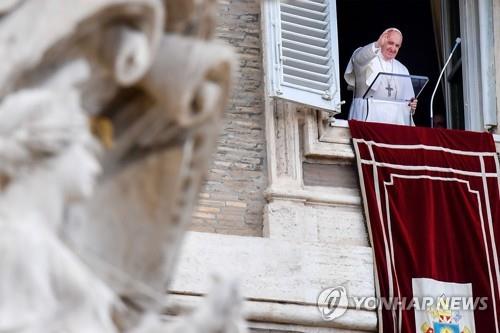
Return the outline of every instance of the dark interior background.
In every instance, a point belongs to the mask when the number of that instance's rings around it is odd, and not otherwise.
[[[351,55],[356,48],[377,40],[381,33],[388,27],[396,27],[403,32],[403,42],[398,54],[397,59],[405,65],[411,74],[427,76],[430,80],[419,98],[418,107],[414,119],[417,126],[430,126],[430,98],[438,77],[440,69],[438,64],[430,6],[429,1],[423,0],[337,0],[337,16],[339,47],[339,60],[341,84],[341,99],[346,100],[346,104],[342,107],[342,114],[336,117],[342,119],[347,119],[348,113],[352,98],[352,92],[347,90],[347,85],[343,77],[344,72]],[[434,114],[439,112],[445,114],[443,93],[440,87],[436,94],[434,102]]]

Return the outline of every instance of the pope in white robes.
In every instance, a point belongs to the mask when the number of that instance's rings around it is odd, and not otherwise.
[[[354,95],[349,114],[349,119],[407,125],[413,125],[412,115],[416,108],[417,102],[410,78],[393,75],[398,74],[409,75],[408,69],[395,58],[402,43],[402,34],[397,28],[389,28],[383,32],[377,41],[355,50],[346,69],[344,77]],[[389,75],[380,75],[368,94],[372,98],[364,99],[363,96],[380,72],[387,73]]]

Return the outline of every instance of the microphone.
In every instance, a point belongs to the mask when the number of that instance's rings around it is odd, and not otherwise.
[[[461,38],[457,37],[454,45],[447,60],[442,69],[434,89],[431,97],[430,106],[430,112],[431,128],[435,127],[434,126],[433,121],[433,102],[435,94],[440,83],[440,81],[442,77],[447,66],[451,59],[453,54],[458,46],[461,42]]]

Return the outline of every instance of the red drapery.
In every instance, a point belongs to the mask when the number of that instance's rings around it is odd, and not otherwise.
[[[366,219],[371,242],[374,250],[377,294],[382,300],[396,298],[407,304],[408,300],[427,296],[442,299],[458,296],[471,297],[476,304],[474,311],[461,311],[471,309],[457,303],[450,307],[432,305],[425,309],[421,304],[414,307],[404,306],[379,309],[379,331],[386,333],[399,332],[448,333],[500,333],[500,277],[498,253],[500,242],[500,211],[498,161],[492,136],[486,133],[420,128],[354,121],[349,121],[355,151]]]

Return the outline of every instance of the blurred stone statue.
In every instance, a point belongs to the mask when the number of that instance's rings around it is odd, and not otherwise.
[[[12,332],[58,331],[83,332],[114,332],[110,312],[116,297],[113,292],[88,269],[80,261],[60,239],[58,235],[62,224],[64,209],[68,203],[91,195],[95,178],[100,169],[92,150],[96,145],[89,133],[86,118],[79,108],[76,96],[58,97],[54,92],[41,90],[24,90],[7,97],[0,106],[0,142],[1,146],[0,161],[0,172],[6,180],[0,199],[0,264],[4,267],[0,271],[0,330]]]
[[[229,94],[231,74],[234,68],[234,56],[229,48],[213,40],[215,1],[205,0],[44,0],[11,0],[0,6],[0,186],[0,332],[245,332],[240,306],[241,301],[235,281],[224,276],[214,279],[214,290],[202,307],[185,318],[165,318],[168,283],[172,278],[181,243],[216,141],[218,124]],[[106,149],[90,134],[91,123],[94,133]]]

